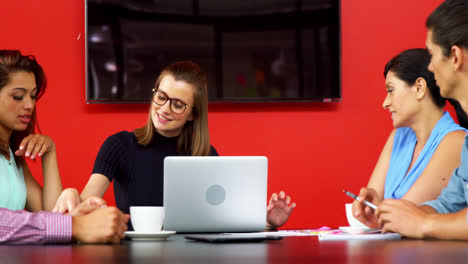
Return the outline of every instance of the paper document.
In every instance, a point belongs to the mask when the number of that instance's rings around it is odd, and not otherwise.
[[[221,233],[221,235],[230,235],[238,237],[254,238],[258,238],[276,236],[281,236],[277,234],[279,233],[277,232],[249,232],[245,233]]]
[[[233,234],[249,236],[280,236],[284,237],[303,236],[316,236],[320,234],[342,233],[340,232],[343,232],[338,229],[332,229],[328,227],[324,226],[322,227],[317,229],[313,229],[291,230],[282,230],[266,232],[241,233],[223,233],[226,234]]]
[[[347,233],[341,232],[343,233],[329,234],[319,234],[318,236],[319,240],[397,240],[401,239],[401,235],[397,233],[389,233],[381,234],[383,233],[363,234],[357,234]]]

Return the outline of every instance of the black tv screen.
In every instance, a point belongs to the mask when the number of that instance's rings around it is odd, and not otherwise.
[[[148,102],[158,74],[168,64],[182,60],[191,60],[200,65],[207,75],[210,102],[315,101],[341,101],[340,0],[262,0],[250,1],[228,0],[86,0],[87,42],[87,103],[123,102]]]

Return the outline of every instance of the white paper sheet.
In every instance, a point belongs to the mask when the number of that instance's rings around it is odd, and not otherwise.
[[[319,234],[318,236],[319,240],[397,240],[401,239],[401,235],[397,233],[387,233],[383,234],[379,233],[377,234],[356,234],[346,233],[342,232],[344,233],[332,234]]]

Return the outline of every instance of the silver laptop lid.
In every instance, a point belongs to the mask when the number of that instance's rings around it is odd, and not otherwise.
[[[164,204],[166,212],[164,223],[164,230],[174,230],[178,232],[235,232],[258,231],[264,230],[266,226],[267,186],[267,173],[268,163],[267,158],[262,156],[216,157],[166,157],[164,161]]]

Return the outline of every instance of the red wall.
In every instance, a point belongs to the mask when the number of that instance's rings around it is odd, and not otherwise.
[[[345,225],[344,203],[351,200],[340,191],[345,189],[357,192],[361,186],[365,185],[392,126],[389,114],[380,106],[385,95],[383,72],[384,64],[394,55],[404,49],[424,46],[426,33],[424,25],[426,17],[443,0],[398,0],[386,1],[364,0],[342,0],[342,79],[343,101],[339,103],[237,104],[211,104],[209,118],[212,143],[222,155],[266,155],[269,159],[269,192],[286,190],[298,205],[286,228],[308,228]],[[65,187],[77,187],[80,191],[88,181],[98,149],[107,136],[121,130],[132,130],[146,122],[148,105],[86,105],[85,98],[84,0],[24,0],[3,2],[0,23],[1,48],[19,49],[28,54],[35,54],[39,61],[44,67],[50,83],[44,97],[38,103],[37,108],[42,131],[53,138],[56,143],[62,180]],[[32,165],[33,175],[42,182],[40,162]],[[114,204],[112,188],[104,195],[109,204]]]

